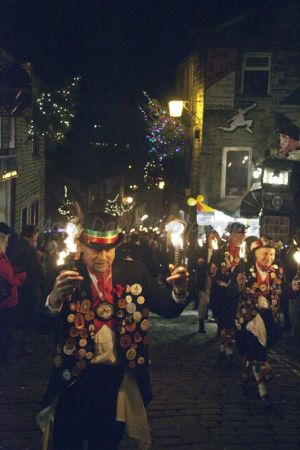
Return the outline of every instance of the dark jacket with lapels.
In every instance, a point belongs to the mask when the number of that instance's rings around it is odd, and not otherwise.
[[[150,277],[143,264],[126,260],[115,260],[112,269],[113,295],[113,318],[115,322],[115,336],[118,361],[120,361],[120,367],[129,369],[136,377],[145,405],[152,399],[149,375],[149,357],[148,353],[149,343],[147,332],[149,324],[148,317],[150,311],[167,318],[171,318],[179,316],[188,303],[189,297],[182,303],[177,303],[173,300],[171,287],[161,287],[154,278]],[[70,299],[65,302],[60,313],[56,315],[51,314],[48,308],[43,307],[38,316],[38,330],[44,332],[51,329],[55,331],[56,351],[53,361],[53,368],[45,403],[49,403],[55,394],[75,382],[88,367],[94,351],[93,332],[93,320],[96,313],[96,308],[92,306],[91,280],[85,266],[78,260],[75,265],[78,271],[84,278]],[[50,279],[45,290],[45,299],[51,291],[56,277],[61,270],[67,267],[59,267]]]

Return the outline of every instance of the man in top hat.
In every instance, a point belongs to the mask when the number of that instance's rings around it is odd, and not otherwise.
[[[241,292],[237,308],[235,323],[237,346],[240,354],[244,355],[244,371],[242,376],[246,387],[248,383],[251,367],[257,384],[260,397],[267,405],[270,401],[265,382],[270,375],[270,367],[267,362],[267,348],[276,343],[280,336],[280,300],[282,293],[285,288],[285,280],[283,268],[274,263],[276,251],[276,244],[268,238],[262,237],[251,244],[252,257],[245,267],[245,272],[238,274],[237,279],[238,285]]]
[[[220,337],[219,354],[220,360],[231,359],[234,352],[234,322],[239,293],[237,282],[237,275],[239,271],[240,255],[240,248],[245,236],[245,225],[238,222],[234,222],[229,224],[226,230],[229,234],[227,242],[219,251],[215,252],[211,261],[213,266],[217,266],[217,270],[213,280],[211,294],[214,299],[213,306],[213,312],[218,321],[218,326]]]
[[[171,273],[167,280],[170,286],[162,287],[150,277],[141,262],[114,259],[116,248],[122,243],[124,234],[118,232],[117,218],[104,213],[91,213],[85,217],[82,230],[78,242],[79,259],[75,262],[76,269],[68,270],[59,267],[46,290],[46,301],[40,326],[45,330],[49,324],[54,323],[59,331],[57,336],[56,353],[53,360],[53,368],[45,400],[45,406],[52,405],[56,397],[56,406],[53,430],[53,450],[81,450],[86,439],[90,450],[110,450],[117,449],[125,426],[128,434],[140,441],[145,449],[150,447],[150,436],[144,406],[152,399],[149,375],[149,339],[147,332],[149,325],[148,314],[152,311],[167,318],[176,317],[182,312],[189,300],[187,291],[188,275],[184,267],[170,267]]]

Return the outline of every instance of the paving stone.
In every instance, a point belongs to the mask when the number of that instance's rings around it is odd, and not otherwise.
[[[291,370],[300,367],[300,351],[294,345],[292,354],[288,354],[289,344],[287,338],[283,347],[276,347],[271,354],[272,364],[276,372],[284,375],[274,379],[269,388],[278,410],[277,414],[267,414],[257,397],[255,385],[247,398],[241,394],[240,381],[240,364],[237,356],[233,369],[229,370],[217,364],[217,341],[214,336],[216,329],[215,324],[207,324],[208,334],[200,337],[197,333],[197,313],[189,310],[183,316],[167,321],[153,315],[151,319],[153,323],[151,330],[151,374],[154,398],[149,406],[148,413],[153,444],[150,450],[300,450],[299,426],[300,420],[300,401],[299,376]],[[0,450],[41,450],[41,435],[34,418],[40,407],[50,371],[52,346],[50,337],[42,337],[33,341],[35,355],[30,358],[24,358],[9,364],[5,371],[0,370]],[[120,450],[130,450],[137,449],[137,443],[125,435],[120,446]]]

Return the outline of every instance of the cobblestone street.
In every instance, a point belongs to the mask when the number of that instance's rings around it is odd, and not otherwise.
[[[177,449],[175,450],[300,450],[300,444],[300,353],[296,344],[289,338],[284,338],[280,346],[270,351],[270,360],[275,371],[275,376],[269,387],[275,406],[272,412],[267,413],[260,403],[254,390],[247,396],[242,394],[239,377],[240,373],[239,358],[235,359],[231,367],[221,365],[217,360],[216,324],[207,323],[207,335],[200,335],[197,331],[197,313],[189,309],[178,319],[166,320],[153,315],[151,322],[151,370],[154,398],[148,409],[153,444],[151,450]],[[35,416],[39,409],[47,382],[51,361],[50,354],[51,346],[48,336],[37,336],[33,342],[34,355],[19,358],[0,370],[0,450],[41,450],[41,435],[35,421]],[[121,449],[126,450],[137,448],[135,442],[125,437],[122,442]]]

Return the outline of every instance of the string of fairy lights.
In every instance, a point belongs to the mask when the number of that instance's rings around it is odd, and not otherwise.
[[[60,142],[64,140],[66,133],[69,129],[76,112],[76,94],[82,77],[76,76],[63,88],[51,92],[47,91],[42,92],[37,96],[32,120],[30,121],[28,133],[31,139],[34,140],[37,135],[46,137],[55,142]]]
[[[64,185],[64,190],[63,201],[62,205],[59,206],[58,209],[59,214],[68,220],[70,220],[72,217],[72,207],[73,203],[69,198],[67,185]]]
[[[134,206],[134,202],[129,203],[127,202],[123,203],[120,199],[120,197],[118,193],[113,199],[108,199],[104,210],[105,212],[114,216],[122,216],[126,213],[130,211]]]
[[[142,113],[147,126],[146,131],[146,137],[149,147],[149,153],[152,158],[144,167],[144,180],[148,189],[158,187],[159,180],[163,180],[163,171],[164,173],[163,163],[166,158],[170,158],[184,151],[186,143],[186,138],[185,131],[180,120],[170,116],[165,107],[156,99],[152,98],[144,90],[143,94],[149,103],[144,108],[140,106],[139,109]]]

